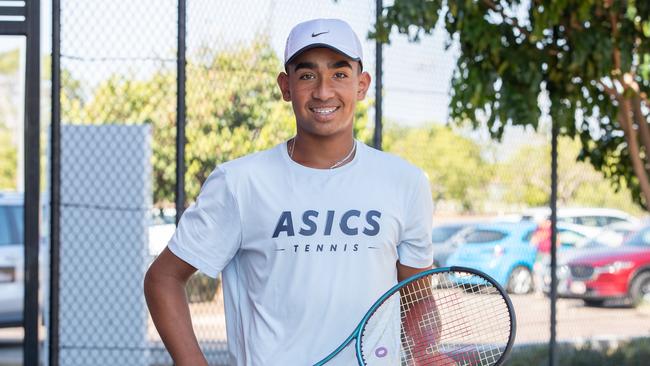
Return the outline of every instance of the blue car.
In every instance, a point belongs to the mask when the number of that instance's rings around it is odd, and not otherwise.
[[[457,250],[447,258],[446,266],[463,266],[477,269],[491,276],[509,292],[516,294],[525,294],[530,292],[534,289],[533,268],[535,262],[537,251],[536,247],[530,243],[530,237],[536,228],[536,224],[531,222],[521,222],[511,223],[493,223],[477,224],[463,235]]]

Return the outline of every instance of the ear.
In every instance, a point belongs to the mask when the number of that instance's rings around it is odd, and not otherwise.
[[[286,72],[282,72],[278,75],[277,80],[277,82],[282,94],[283,100],[286,101],[291,101],[291,98],[289,84],[289,77]]]
[[[363,71],[359,76],[358,88],[357,93],[357,100],[359,101],[364,100],[371,82],[371,77],[368,72]]]

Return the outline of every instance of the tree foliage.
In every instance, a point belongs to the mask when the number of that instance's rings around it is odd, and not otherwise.
[[[12,74],[16,73],[19,69],[20,59],[20,49],[15,49],[0,53],[0,74]]]
[[[266,40],[259,40],[247,46],[229,51],[204,48],[188,56],[186,94],[186,136],[185,159],[186,163],[185,192],[189,200],[198,195],[201,186],[213,169],[219,164],[250,153],[271,147],[290,138],[296,130],[290,104],[283,101],[276,83],[277,74],[282,68],[281,62]],[[176,176],[176,72],[162,68],[144,79],[127,72],[116,73],[100,83],[87,98],[81,93],[82,83],[64,70],[62,74],[62,118],[63,122],[90,124],[120,123],[150,123],[153,127],[154,202],[158,205],[173,205]],[[371,136],[366,129],[368,102],[363,102],[357,108],[355,134],[366,142]]]
[[[393,28],[415,40],[423,34],[431,34],[439,20],[450,36],[448,43],[458,43],[460,52],[452,82],[451,117],[456,121],[477,123],[486,118],[491,134],[498,139],[509,124],[537,126],[541,113],[537,98],[543,93],[550,99],[549,114],[562,134],[579,137],[582,143],[579,158],[588,161],[605,175],[616,188],[629,187],[636,202],[646,207],[650,201],[650,183],[648,179],[650,163],[650,130],[648,126],[650,79],[650,3],[646,1],[576,0],[502,0],[447,0],[396,0],[392,6],[386,7],[371,36],[387,42]]]
[[[629,191],[625,186],[618,192],[607,182],[602,173],[595,170],[592,165],[585,162],[576,161],[576,157],[579,153],[581,148],[579,141],[564,137],[559,140],[558,169],[558,205],[566,206],[613,207],[637,214],[641,212],[632,200]],[[532,146],[523,146],[508,159],[496,167],[495,183],[502,188],[504,201],[510,204],[532,206],[548,206],[550,202],[550,148],[548,144]]]
[[[0,190],[15,190],[16,186],[17,150],[12,138],[10,130],[4,125],[0,123]]]
[[[14,83],[18,82],[17,74],[19,70],[20,54],[20,49],[15,49],[0,53],[0,78],[5,82],[0,85],[0,190],[15,190],[17,187],[17,164],[18,160],[17,149],[11,129],[8,127],[14,119],[18,117],[17,110],[14,101],[14,94],[17,87]]]
[[[471,140],[454,133],[451,128],[435,125],[430,127],[413,128],[389,128],[385,132],[384,146],[386,150],[402,157],[425,171],[429,177],[433,198],[436,202],[444,200],[459,202],[463,210],[470,211],[480,209],[483,202],[487,197],[484,187],[489,183],[492,173],[491,168],[483,158],[480,147]]]

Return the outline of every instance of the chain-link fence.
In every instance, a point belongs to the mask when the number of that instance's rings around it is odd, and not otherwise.
[[[82,365],[151,364],[152,350],[162,346],[155,342],[142,295],[142,278],[150,261],[153,242],[149,240],[162,225],[152,225],[156,208],[166,208],[173,199],[175,159],[176,89],[177,2],[109,2],[60,1],[60,45],[55,45],[60,51],[60,119],[61,127],[60,162],[60,236],[52,242],[60,247],[58,262],[58,308],[53,309],[58,322],[58,331],[49,338],[55,342],[53,359],[61,365]]]
[[[337,17],[348,21],[363,40],[364,68],[375,79],[375,42],[365,37],[375,21],[376,1],[343,1],[254,0],[237,2],[187,1],[185,11],[184,95],[178,101],[178,49],[180,36],[179,1],[99,1],[60,0],[60,8],[60,99],[60,235],[51,242],[60,247],[56,315],[59,332],[49,335],[56,361],[62,365],[172,365],[171,361],[147,313],[142,292],[143,274],[173,233],[176,211],[176,170],[184,171],[182,210],[196,198],[202,184],[217,164],[279,144],[294,135],[295,126],[290,105],[283,102],[275,78],[282,69],[283,44],[291,27],[301,21],[318,17]],[[455,64],[456,46],[444,51],[446,36],[442,29],[414,44],[396,34],[383,51],[383,148],[419,165],[430,177],[435,207],[435,224],[441,235],[433,255],[437,266],[456,264],[479,268],[497,279],[512,295],[518,322],[515,356],[535,362],[545,359],[551,334],[551,307],[549,297],[549,201],[551,186],[550,121],[542,121],[540,130],[508,128],[502,142],[496,143],[480,128],[444,124],[448,121],[449,83]],[[579,152],[576,141],[560,138],[558,201],[562,216],[559,224],[559,288],[562,296],[579,297],[589,275],[578,271],[605,270],[599,263],[570,263],[573,249],[583,247],[605,224],[605,213],[590,208],[613,207],[640,217],[642,213],[629,199],[629,192],[614,192],[588,164],[574,162]],[[561,299],[557,302],[558,342],[578,345],[593,340],[615,341],[650,335],[647,311],[621,303],[610,306],[595,298]],[[228,364],[221,284],[199,273],[191,278],[187,291],[195,332],[211,366]],[[375,96],[371,87],[369,97],[357,107],[356,137],[372,145]],[[177,166],[177,127],[181,102],[185,105],[179,122],[185,123],[184,166]],[[482,245],[484,254],[468,264],[460,260],[463,246]],[[572,206],[591,207],[568,215],[566,208]],[[642,294],[646,284],[637,277],[634,283]],[[625,238],[625,228],[614,229],[615,234]],[[614,313],[620,320],[608,321]],[[618,260],[621,267],[630,260]]]
[[[174,229],[176,169],[185,169],[185,206],[195,199],[202,183],[217,164],[272,146],[291,137],[295,131],[289,105],[282,101],[275,78],[282,69],[281,56],[285,37],[291,27],[299,21],[321,16],[341,17],[349,21],[360,35],[365,35],[374,16],[374,3],[316,1],[305,7],[305,1],[260,1],[217,3],[209,1],[190,1],[186,3],[185,26],[185,111],[185,167],[176,167],[177,87],[178,38],[180,34],[178,2],[116,2],[108,3],[60,1],[61,157],[61,213],[59,300],[58,361],[67,365],[129,364],[168,365],[172,363],[145,309],[141,289],[142,276],[147,265],[162,250]],[[220,283],[198,273],[190,280],[187,291],[196,335],[211,365],[227,364],[226,339]],[[369,116],[373,106],[371,100],[364,105],[358,129],[361,138],[370,136]],[[374,42],[365,41],[365,70],[373,70]],[[133,197],[115,191],[115,187],[124,187]]]

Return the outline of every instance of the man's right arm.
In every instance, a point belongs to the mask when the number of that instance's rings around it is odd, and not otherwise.
[[[177,366],[194,365],[203,365],[207,366],[207,362],[201,351],[192,327],[189,307],[185,292],[185,286],[189,278],[196,272],[195,268],[182,260],[166,248],[154,261],[147,272],[144,281],[144,291],[148,307],[153,320],[162,340]]]

